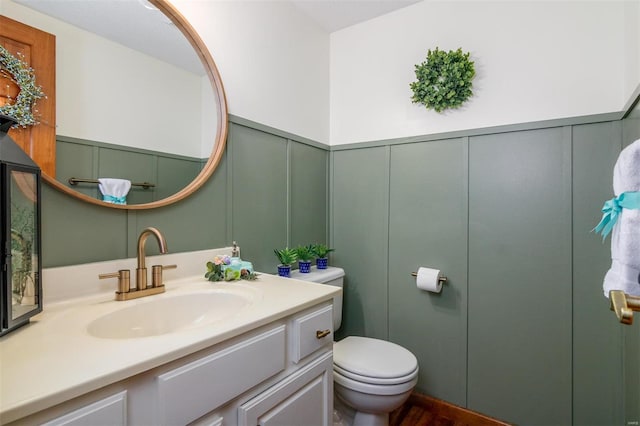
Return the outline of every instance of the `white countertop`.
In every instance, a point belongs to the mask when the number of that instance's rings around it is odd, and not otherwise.
[[[60,300],[45,306],[44,312],[32,318],[30,324],[0,338],[0,424],[10,422],[78,396],[124,379],[226,340],[331,298],[340,292],[340,288],[263,274],[255,281],[238,281],[230,283],[213,283],[203,279],[204,265],[199,264],[203,274],[165,280],[166,293],[129,301],[119,302],[113,300],[113,292],[88,295],[77,299]],[[231,317],[208,325],[156,336],[124,339],[110,339],[94,337],[87,332],[87,325],[94,319],[113,311],[157,298],[228,288],[232,286],[252,296],[250,304]]]

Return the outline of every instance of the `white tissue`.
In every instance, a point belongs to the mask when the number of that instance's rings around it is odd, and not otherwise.
[[[441,274],[440,270],[429,268],[424,267],[420,267],[418,270],[416,280],[417,287],[422,290],[438,293],[440,293],[442,288],[442,283],[440,280]]]

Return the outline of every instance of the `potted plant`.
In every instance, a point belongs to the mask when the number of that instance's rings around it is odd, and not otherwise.
[[[311,268],[311,263],[315,255],[314,249],[314,245],[308,245],[306,246],[298,246],[296,249],[297,257],[298,259],[299,269],[301,273],[309,273]]]
[[[291,266],[297,259],[297,254],[296,250],[287,247],[283,249],[274,249],[274,252],[280,263],[278,266],[278,276],[289,277],[291,270]]]
[[[327,269],[328,263],[328,259],[327,257],[330,252],[334,251],[334,249],[329,247],[324,244],[315,244],[313,247],[313,252],[316,257],[316,264],[318,269]]]

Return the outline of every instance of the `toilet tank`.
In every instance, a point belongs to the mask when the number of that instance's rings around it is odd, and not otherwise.
[[[310,273],[301,273],[297,270],[291,272],[291,278],[322,284],[331,285],[343,288],[344,280],[344,269],[330,266],[325,269],[318,269],[313,266]],[[343,295],[341,293],[333,298],[333,330],[334,332],[340,328],[342,319],[342,309]]]

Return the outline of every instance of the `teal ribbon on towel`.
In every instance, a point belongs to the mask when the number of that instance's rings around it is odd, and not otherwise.
[[[119,204],[123,205],[126,204],[126,196],[121,197],[117,197],[110,195],[103,195],[103,201],[115,204]]]
[[[615,197],[610,200],[606,201],[602,209],[603,215],[601,220],[593,230],[597,233],[602,233],[603,239],[611,232],[623,208],[630,209],[640,209],[640,192],[625,192],[616,197]]]

